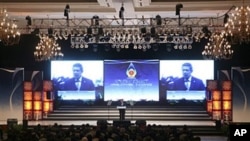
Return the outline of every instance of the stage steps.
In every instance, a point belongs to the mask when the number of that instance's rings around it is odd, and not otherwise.
[[[211,117],[209,115],[206,111],[204,107],[200,106],[127,106],[126,111],[126,117],[124,117],[128,120],[148,120],[169,121],[173,120],[176,121],[180,120],[195,121],[211,121]],[[51,113],[49,113],[45,119],[50,120],[99,120],[103,119],[110,120],[115,120],[119,119],[119,112],[117,108],[116,110],[116,106],[88,106],[64,105],[66,106],[62,106],[55,110]]]
[[[192,106],[187,105],[181,106],[177,105],[151,106],[141,106],[137,105],[132,107],[127,105],[126,112],[126,117],[125,117],[127,121],[131,121],[131,123],[135,123],[137,121],[146,121],[147,124],[154,123],[161,123],[166,126],[169,122],[173,126],[178,126],[179,128],[183,127],[177,122],[183,123],[187,123],[190,130],[191,129],[194,135],[201,136],[207,135],[212,136],[223,136],[223,134],[216,126],[210,115],[206,111],[205,107],[198,105],[190,105]],[[42,120],[63,121],[72,121],[76,120],[85,121],[108,121],[108,123],[112,123],[110,125],[116,121],[119,121],[119,112],[116,106],[99,106],[91,105],[87,106],[79,105],[64,105],[55,110],[51,113],[49,113],[47,117]],[[214,125],[210,125],[210,123],[214,123]],[[195,123],[194,126],[190,124]],[[178,123],[179,125],[175,124],[173,123]]]

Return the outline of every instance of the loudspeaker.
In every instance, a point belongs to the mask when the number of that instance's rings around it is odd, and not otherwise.
[[[138,126],[146,126],[146,120],[136,120],[135,124]]]
[[[23,120],[23,129],[27,129],[28,127],[28,120]]]
[[[217,130],[221,129],[222,123],[221,125],[221,120],[216,120],[215,122],[216,126],[216,129],[219,129]]]
[[[16,119],[7,119],[7,127],[10,129],[17,125],[18,124],[18,120]]]
[[[113,121],[113,126],[119,127],[117,126],[122,127],[129,127],[131,125],[131,121],[129,120],[117,120]]]

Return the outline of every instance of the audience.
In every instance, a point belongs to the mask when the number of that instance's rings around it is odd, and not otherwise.
[[[127,127],[123,126],[124,125],[118,126],[113,126],[109,125],[107,126],[99,125],[95,126],[91,126],[87,124],[84,124],[80,126],[71,125],[68,127],[64,127],[56,123],[51,126],[42,126],[39,124],[34,127],[29,127],[26,129],[16,129],[14,128],[10,129],[6,132],[8,136],[4,141],[200,141],[200,137],[193,136],[191,129],[190,131],[186,125],[182,127],[171,126],[151,125],[143,126],[135,125],[131,125]]]

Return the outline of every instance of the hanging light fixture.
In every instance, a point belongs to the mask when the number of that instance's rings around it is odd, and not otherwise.
[[[63,57],[63,53],[61,52],[61,48],[56,41],[56,39],[52,37],[51,37],[48,35],[40,35],[39,38],[40,36],[40,41],[36,47],[35,49],[34,56],[36,61],[54,60],[61,59]]]
[[[232,13],[230,18],[229,18],[227,23],[225,24],[226,30],[228,31],[227,35],[228,34],[233,37],[233,41],[235,41],[239,43],[246,43],[250,42],[250,7],[245,5],[245,0],[243,0],[243,5],[235,8],[235,12]]]
[[[14,45],[19,43],[20,35],[20,33],[17,28],[16,21],[14,20],[9,19],[8,14],[6,9],[1,9],[0,14],[0,42],[4,44],[2,45],[9,46]]]
[[[228,42],[227,37],[225,32],[214,32],[209,39],[209,40],[202,53],[203,57],[206,59],[216,59],[214,60],[221,59],[231,59],[233,54],[233,50],[231,48],[231,44]]]

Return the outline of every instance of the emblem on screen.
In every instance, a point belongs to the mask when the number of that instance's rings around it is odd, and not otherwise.
[[[132,62],[131,62],[127,69],[126,73],[129,79],[130,78],[135,78],[135,77],[137,73],[137,72]]]

